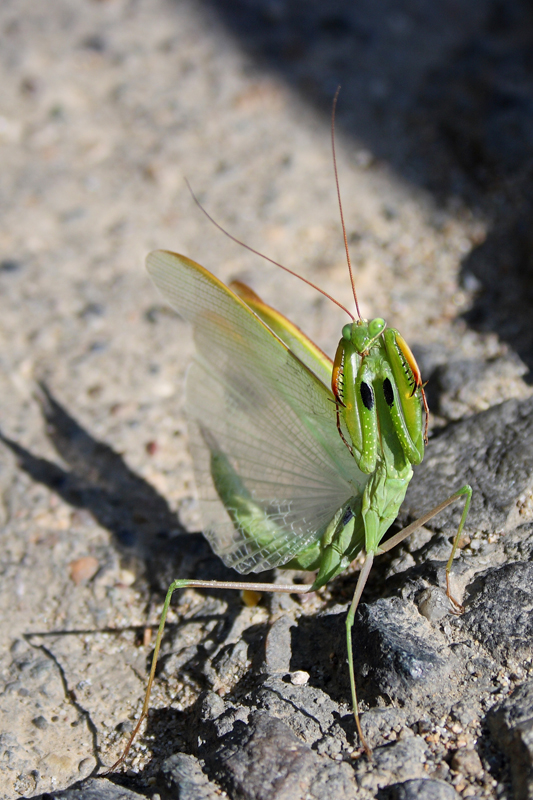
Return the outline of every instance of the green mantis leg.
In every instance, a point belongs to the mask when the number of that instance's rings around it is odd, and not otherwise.
[[[363,735],[361,727],[356,688],[353,656],[352,639],[352,630],[355,619],[355,614],[372,566],[374,558],[373,552],[366,555],[364,563],[357,582],[356,588],[346,619],[347,648],[349,673],[353,711],[358,735],[368,757],[372,757],[371,750]]]
[[[449,581],[450,577],[451,568],[469,510],[472,496],[472,489],[469,485],[465,485],[451,496],[398,533],[389,539],[379,547],[379,552],[382,553],[386,552],[402,541],[453,502],[461,497],[465,497],[465,503],[459,525],[453,541],[452,551],[446,566],[446,594],[460,614],[464,611],[463,607],[452,595]]]
[[[155,644],[148,684],[140,717],[121,756],[105,774],[109,773],[117,769],[125,759],[148,712],[152,686],[154,681],[158,658],[171,599],[176,590],[188,588],[203,588],[280,593],[305,593],[313,590],[313,585],[275,584],[265,583],[210,581],[188,579],[176,579],[170,586],[166,594]],[[449,588],[449,574],[469,508],[472,491],[469,486],[464,486],[450,497],[381,545],[376,552],[380,554],[391,549],[453,502],[462,496],[466,497],[465,505],[458,530],[454,539],[452,552],[446,568],[447,594],[458,609],[463,608],[452,597]],[[371,552],[366,555],[346,621],[348,663],[354,716],[359,737],[367,755],[371,758],[371,751],[363,736],[360,723],[354,671],[352,640],[352,630],[358,605],[370,572],[375,554]]]
[[[449,578],[452,564],[459,542],[469,509],[472,493],[470,485],[465,485],[451,496],[378,547],[376,554],[380,554],[388,551],[398,544],[452,503],[461,497],[465,497],[465,503],[458,529],[453,541],[452,552],[446,566],[446,574],[447,596],[460,613],[464,610],[460,603],[454,599],[450,591]],[[348,663],[352,700],[353,711],[357,730],[362,745],[368,757],[371,758],[371,750],[363,735],[361,727],[356,688],[353,656],[352,637],[352,629],[354,624],[356,611],[373,563],[375,553],[371,552],[366,554],[364,563],[358,579],[355,591],[346,620],[346,628]]]
[[[262,592],[277,593],[303,594],[312,590],[312,585],[278,584],[266,583],[211,581],[188,579],[178,579],[172,582],[167,591],[159,624],[145,697],[141,714],[123,752],[120,757],[103,775],[106,775],[116,770],[123,762],[126,757],[149,710],[149,703],[157,665],[159,653],[171,600],[175,590],[190,588],[204,588]]]

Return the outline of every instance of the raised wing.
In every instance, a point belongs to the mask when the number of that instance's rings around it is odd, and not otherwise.
[[[287,347],[244,302],[204,268],[184,256],[158,250],[148,256],[147,267],[158,289],[177,312],[192,323],[197,356],[188,373],[186,404],[196,480],[206,537],[225,564],[243,573],[262,571],[286,563],[311,543],[319,540],[337,510],[352,497],[361,494],[369,478],[361,472],[336,431],[335,408],[331,392]],[[240,494],[247,510],[253,514],[258,535],[235,525],[235,509],[223,505],[221,485],[241,486]],[[265,524],[256,524],[262,514]]]
[[[278,311],[265,303],[250,287],[239,281],[232,281],[229,288],[253,310],[261,319],[310,370],[317,376],[326,387],[330,388],[333,363],[330,358],[295,325]]]

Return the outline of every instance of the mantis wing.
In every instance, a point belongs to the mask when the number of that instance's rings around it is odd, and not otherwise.
[[[239,281],[232,281],[229,288],[250,308],[254,311],[267,326],[285,343],[289,350],[313,372],[328,389],[331,385],[333,362],[301,330],[279,312],[266,304],[251,288]]]
[[[147,257],[147,268],[158,289],[177,312],[192,324],[197,354],[188,374],[186,404],[195,474],[206,537],[224,563],[242,573],[263,571],[286,563],[308,546],[320,540],[333,516],[349,499],[362,493],[369,477],[361,472],[338,435],[332,392],[244,302],[204,268],[184,256],[158,250]],[[235,518],[242,505],[253,522],[249,527],[236,525]],[[235,499],[223,502],[224,491]],[[313,364],[312,354],[305,361]]]

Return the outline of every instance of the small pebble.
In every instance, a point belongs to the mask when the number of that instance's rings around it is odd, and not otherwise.
[[[419,612],[431,622],[435,622],[439,621],[449,614],[450,603],[444,591],[435,587],[423,591],[417,601]]]
[[[132,585],[136,581],[136,577],[135,573],[131,570],[125,569],[121,569],[118,576],[120,584],[127,587]]]
[[[455,723],[450,726],[450,729],[453,733],[458,734],[463,733],[463,729],[461,725],[457,723]]]
[[[290,680],[292,685],[298,686],[302,686],[307,684],[310,678],[309,673],[299,670],[294,672],[290,673]]]
[[[453,756],[451,762],[451,768],[462,775],[475,777],[481,775],[483,771],[482,763],[477,752],[471,749],[462,749],[456,751]]]
[[[78,771],[82,777],[87,777],[91,773],[94,768],[95,764],[95,759],[92,757],[86,757],[79,762],[78,767]]]
[[[99,568],[99,562],[94,556],[84,556],[70,563],[69,568],[70,576],[73,582],[77,585],[87,582],[95,575]]]

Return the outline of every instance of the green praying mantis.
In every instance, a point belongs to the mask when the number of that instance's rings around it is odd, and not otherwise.
[[[332,121],[333,156],[342,227],[356,311],[344,328],[333,362],[287,318],[260,300],[250,288],[236,281],[228,288],[202,266],[184,256],[166,251],[155,251],[147,257],[147,268],[157,288],[173,309],[192,324],[196,355],[187,375],[186,404],[191,450],[205,536],[224,564],[244,574],[277,568],[317,572],[312,585],[298,585],[177,579],[170,585],[164,602],[142,714],[119,762],[125,758],[147,712],[168,609],[175,590],[204,587],[263,592],[301,593],[315,591],[344,571],[362,553],[364,559],[346,621],[347,654],[353,712],[361,745],[371,755],[360,725],[353,660],[352,633],[356,610],[376,555],[387,552],[454,501],[464,497],[464,508],[446,568],[447,595],[457,610],[461,608],[451,595],[449,574],[469,508],[472,490],[467,484],[386,542],[382,540],[396,517],[417,464],[422,461],[427,440],[428,409],[419,368],[404,338],[381,318],[366,320],[360,314],[349,255],[338,182]]]

